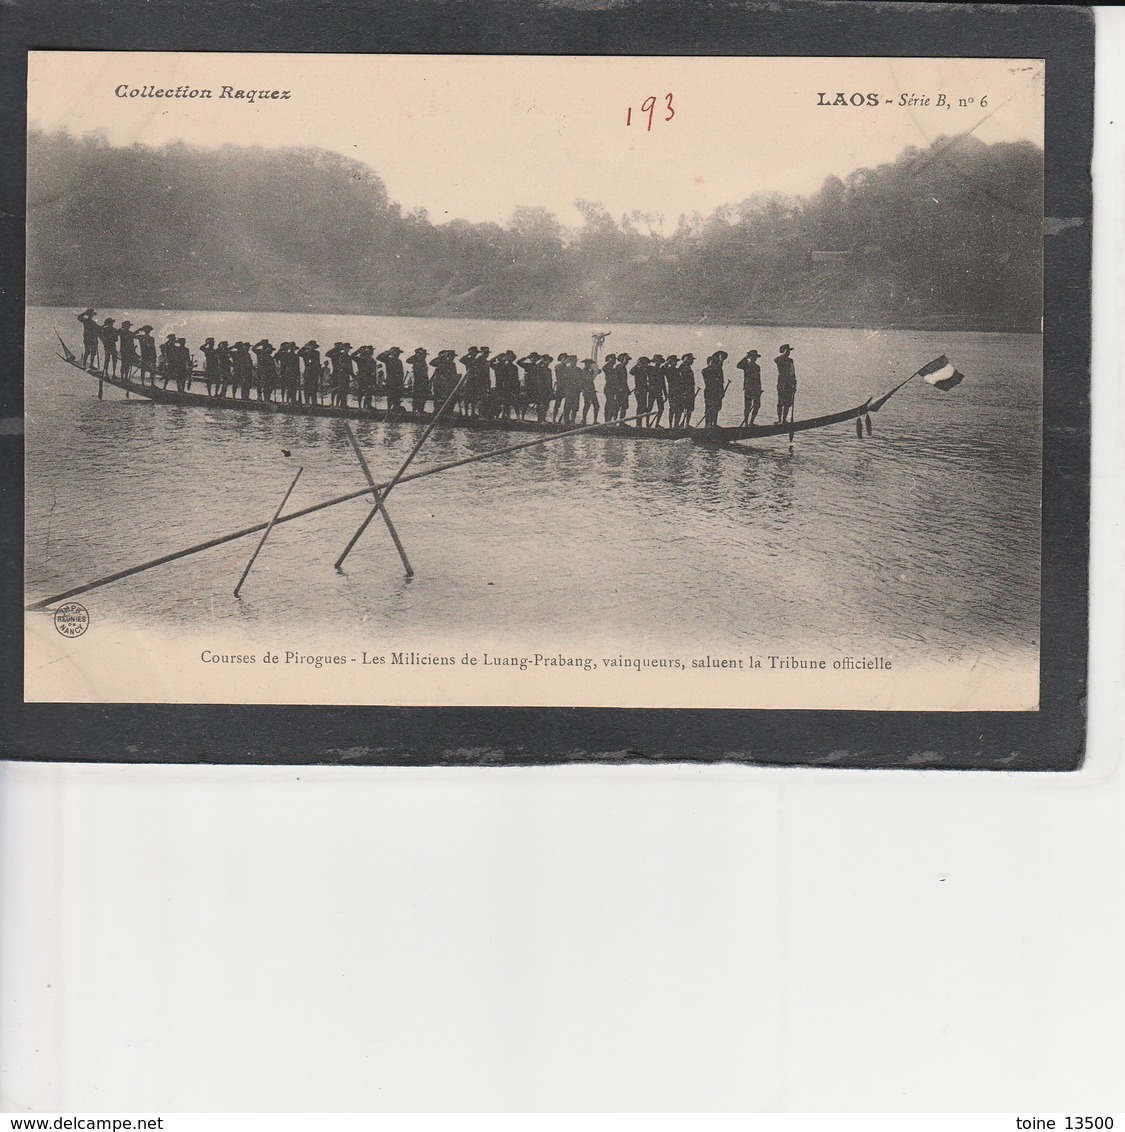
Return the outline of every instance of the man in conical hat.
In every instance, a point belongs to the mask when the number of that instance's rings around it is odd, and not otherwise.
[[[100,331],[104,355],[102,375],[108,376],[111,366],[115,377],[118,369],[118,332],[114,324],[115,320],[107,317],[103,322]]]
[[[384,376],[388,412],[400,412],[402,408],[402,400],[405,389],[405,370],[401,356],[403,352],[400,347],[392,346],[376,355],[377,361],[382,364]]]
[[[705,416],[704,423],[705,427],[717,427],[726,387],[723,369],[723,364],[728,356],[725,351],[719,350],[709,356],[701,374],[703,381]]]
[[[140,352],[139,371],[141,384],[143,384],[147,372],[151,384],[155,384],[157,364],[156,359],[156,344],[152,334],[153,326],[146,324],[136,330],[136,338]]]
[[[199,348],[204,358],[204,376],[208,397],[213,396],[221,384],[217,345],[213,336],[208,336]]]
[[[790,355],[792,351],[791,345],[787,343],[779,346],[779,353],[775,360],[778,373],[778,380],[777,385],[778,397],[777,418],[779,423],[792,419],[792,414],[797,386],[795,367]]]
[[[77,320],[81,323],[83,330],[83,355],[82,364],[84,368],[96,367],[98,362],[98,354],[101,338],[98,326],[95,318],[96,312],[94,308],[88,308],[77,316]]]
[[[351,354],[352,347],[350,342],[336,342],[331,349],[325,352],[325,356],[332,363],[332,402],[334,406],[347,408],[349,404],[349,396],[354,369]]]
[[[314,405],[319,403],[320,388],[323,376],[323,368],[318,341],[311,339],[297,352],[303,364],[301,384],[303,402],[308,405]]]
[[[424,413],[432,392],[429,370],[428,355],[426,349],[418,346],[413,353],[405,359],[405,363],[411,367],[411,388],[412,410],[416,415]]]
[[[130,320],[123,320],[120,324],[118,335],[120,350],[121,373],[122,379],[128,379],[131,373],[136,367],[138,359],[137,354],[136,336],[138,332],[132,331],[132,324]]]
[[[742,423],[743,427],[753,423],[760,409],[762,393],[761,371],[757,360],[762,355],[756,350],[750,349],[736,365],[743,372],[744,414]]]

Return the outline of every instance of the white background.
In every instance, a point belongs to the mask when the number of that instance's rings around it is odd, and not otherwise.
[[[564,768],[533,771],[14,766],[2,770],[2,1108],[8,1111],[774,1110],[1103,1112],[1121,1104],[1125,1023],[1125,814],[1121,763],[1125,421],[1120,396],[1123,238],[1121,12],[1100,11],[1094,487],[1095,500],[1089,762],[1079,775],[656,768]]]

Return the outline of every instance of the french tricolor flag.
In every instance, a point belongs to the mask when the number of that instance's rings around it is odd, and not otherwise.
[[[917,375],[923,378],[927,383],[945,391],[949,390],[961,382],[964,376],[949,361],[945,355],[941,355],[917,371]]]

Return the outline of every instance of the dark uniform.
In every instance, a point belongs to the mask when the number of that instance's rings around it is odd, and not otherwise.
[[[250,353],[250,344],[239,340],[232,348],[233,381],[241,399],[249,400],[250,392],[254,382],[254,365]]]
[[[157,362],[156,343],[151,333],[153,326],[145,324],[137,332],[137,339],[140,353],[139,370],[141,383],[144,383],[145,373],[149,374],[150,382],[155,385]]]
[[[648,426],[653,427],[660,427],[668,394],[667,378],[668,372],[668,364],[662,355],[654,355],[648,374]]]
[[[338,342],[324,355],[332,362],[332,404],[341,407],[347,407],[353,372],[353,365],[350,354],[351,347],[349,343]]]
[[[571,355],[565,353],[557,356],[557,360],[554,369],[555,386],[554,393],[555,405],[553,413],[553,420],[561,420],[566,423],[568,414],[572,409],[577,412],[578,400],[571,365]]]
[[[216,350],[219,372],[219,396],[226,398],[228,387],[233,383],[233,360],[231,347],[226,340],[222,340],[216,345]]]
[[[554,369],[554,406],[552,419],[557,421],[561,415],[565,422],[568,403],[574,400],[571,388],[571,356],[565,353],[558,356]]]
[[[412,409],[415,414],[423,414],[432,392],[429,374],[429,364],[427,360],[427,351],[419,346],[410,357],[406,359],[411,368],[411,379]]]
[[[537,418],[540,423],[545,422],[548,410],[554,394],[554,390],[551,366],[554,359],[549,355],[541,354],[537,356],[535,372],[537,405]]]
[[[165,390],[168,386],[168,382],[175,377],[176,369],[175,342],[176,338],[175,334],[168,334],[160,346],[160,355],[159,370]]]
[[[760,409],[762,392],[761,371],[756,359],[761,356],[757,350],[749,350],[741,361],[737,363],[737,368],[743,371],[744,414],[742,425],[753,424]]]
[[[191,353],[184,338],[176,338],[175,348],[177,361],[178,387],[181,391],[191,389],[193,376],[193,361]]]
[[[323,375],[323,367],[318,343],[311,339],[297,352],[304,365],[302,379],[303,399],[305,404],[318,404],[320,387]]]
[[[797,385],[795,367],[790,355],[791,348],[789,344],[785,344],[779,347],[779,355],[775,358],[778,374],[778,399],[777,418],[779,422],[791,419]]]
[[[711,355],[702,371],[705,411],[704,427],[717,427],[719,414],[721,410],[725,392],[723,364],[728,355],[722,350]]]
[[[373,410],[377,384],[377,367],[374,355],[374,347],[370,345],[365,345],[356,350],[352,355],[356,368],[357,395],[361,409]]]
[[[476,381],[475,374],[477,347],[468,347],[466,354],[461,356],[459,360],[465,371],[465,379],[462,385],[459,402],[462,413],[467,416],[473,416],[473,403]]]
[[[666,390],[667,405],[669,414],[669,427],[677,427],[681,422],[684,402],[682,386],[679,373],[679,357],[671,354],[665,361],[662,368]]]
[[[652,366],[652,362],[648,357],[642,356],[637,361],[630,372],[634,380],[634,393],[636,413],[639,417],[644,417],[648,412],[650,403],[649,394],[649,378]],[[639,420],[637,424],[645,424],[646,420]]]
[[[101,342],[101,335],[95,318],[96,312],[93,308],[88,308],[76,317],[81,324],[83,335],[83,353],[82,364],[84,368],[96,367],[98,362],[98,353]]]
[[[100,329],[101,342],[104,355],[102,374],[108,376],[111,366],[115,376],[118,369],[118,333],[114,325],[114,319],[106,318]]]
[[[496,400],[493,394],[493,388],[490,357],[490,347],[482,346],[477,349],[477,370],[476,374],[477,392],[477,397],[482,415],[493,417],[497,414]]]
[[[517,360],[516,365],[523,370],[520,404],[521,409],[520,414],[522,420],[526,414],[527,408],[533,405],[538,406],[539,402],[538,389],[538,352],[531,351],[523,357]]]
[[[208,396],[212,396],[217,392],[221,385],[218,349],[213,337],[207,337],[199,349],[204,358],[204,378]]]
[[[495,356],[491,364],[495,377],[495,390],[498,413],[505,419],[509,419],[520,402],[520,387],[519,374],[514,352],[505,351]]]
[[[296,343],[292,341],[286,341],[280,345],[275,359],[278,365],[279,385],[284,402],[288,404],[297,404],[300,386],[300,360],[298,356]]]
[[[623,420],[629,416],[629,363],[632,359],[630,354],[620,352],[617,356],[616,371],[616,383],[618,390],[618,407],[617,420]]]
[[[696,381],[693,368],[694,360],[694,354],[688,353],[681,359],[677,373],[677,379],[680,389],[682,424],[689,428],[696,403]]]
[[[401,348],[394,346],[377,355],[377,360],[382,363],[384,369],[386,384],[387,412],[402,412],[402,401],[405,390],[405,371],[401,356],[403,352]]]
[[[258,393],[259,400],[272,401],[274,392],[277,382],[277,368],[274,356],[274,348],[268,339],[263,339],[253,346],[252,350],[257,359],[257,371]]]
[[[470,347],[466,354],[459,359],[466,372],[463,401],[469,416],[478,417],[491,388],[489,362],[488,357],[489,351],[488,347]]]
[[[612,354],[607,354],[601,369],[604,379],[605,411],[605,419],[607,423],[617,419],[619,392],[616,384],[617,356]]]
[[[435,411],[441,408],[451,396],[456,388],[460,377],[458,373],[454,349],[445,349],[438,353],[431,364],[433,369],[433,384]]]
[[[121,373],[122,378],[128,379],[138,363],[136,332],[131,329],[132,325],[130,320],[124,320],[119,328],[118,337],[120,349]]]

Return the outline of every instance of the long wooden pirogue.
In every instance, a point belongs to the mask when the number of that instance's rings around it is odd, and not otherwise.
[[[375,514],[381,510],[400,550],[408,575],[414,574],[382,507],[383,499],[396,484],[431,476],[485,460],[502,458],[522,450],[582,434],[659,439],[689,438],[696,444],[720,447],[732,453],[752,453],[738,440],[789,434],[791,451],[793,433],[855,419],[857,435],[871,431],[870,413],[878,411],[904,384],[939,367],[953,371],[952,384],[961,379],[943,356],[878,397],[841,412],[807,420],[747,428],[720,428],[664,430],[635,427],[635,417],[612,425],[570,426],[517,421],[484,421],[461,417],[449,422],[454,427],[485,429],[498,432],[528,432],[546,434],[406,474],[409,464],[455,398],[464,380],[464,376],[435,414],[422,416],[404,414],[402,419],[419,423],[425,421],[427,425],[408,458],[390,482],[376,484],[352,436],[352,441],[368,481],[364,487],[307,506],[283,516],[281,512],[296,482],[296,477],[271,518],[163,555],[28,604],[28,610],[44,610],[62,601],[177,560],[264,531],[235,591],[236,595],[273,525],[286,522],[369,495],[373,498],[373,508],[335,564],[338,571],[347,554]],[[211,398],[185,391],[167,391],[93,373],[100,380],[157,401],[206,407],[224,407],[319,416],[383,420],[387,413],[245,400]],[[60,338],[65,354],[59,357],[84,373],[88,373]]]
[[[250,411],[290,416],[319,417],[378,422],[388,420],[398,423],[428,423],[433,415],[403,411],[388,415],[387,410],[292,403],[212,396],[202,393],[161,388],[85,369],[59,336],[65,353],[57,356],[84,375],[157,403],[196,408]],[[858,405],[835,413],[789,422],[717,427],[655,428],[634,424],[609,423],[588,429],[590,435],[667,441],[689,439],[702,446],[723,447],[734,442],[794,434],[863,418],[881,407],[904,382],[879,398],[870,398]],[[442,427],[506,433],[550,434],[570,431],[574,426],[561,423],[511,419],[488,419],[451,414]],[[197,372],[195,378],[202,381],[202,375]]]

